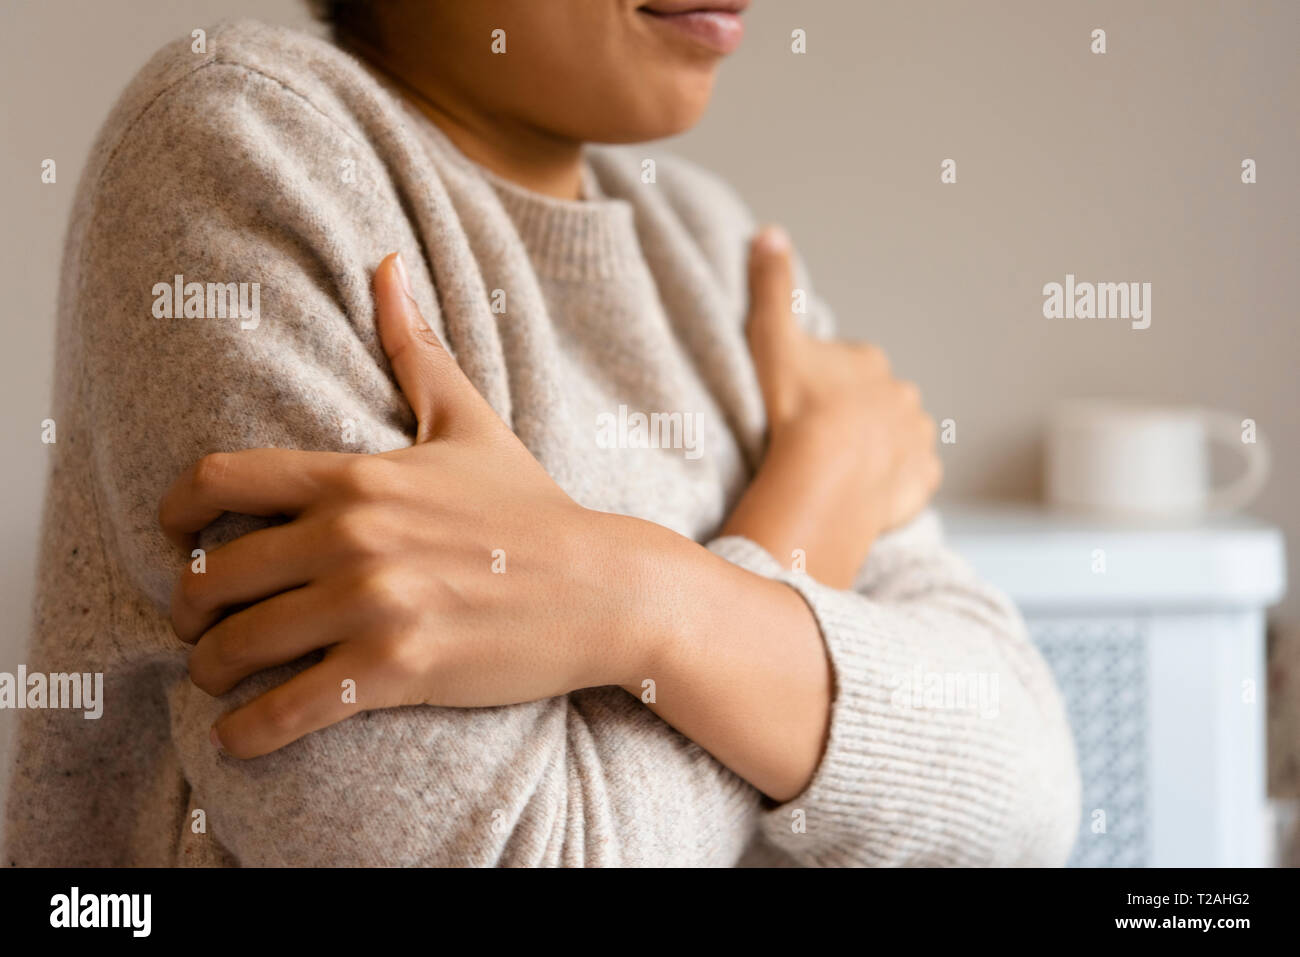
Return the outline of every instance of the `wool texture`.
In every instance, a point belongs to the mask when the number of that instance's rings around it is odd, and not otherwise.
[[[932,512],[876,544],[852,591],[826,588],[746,539],[716,536],[763,456],[765,412],[744,336],[747,244],[756,224],[744,205],[720,179],[655,147],[589,147],[582,201],[536,196],[479,168],[369,69],[327,42],[294,31],[241,20],[212,29],[203,55],[181,40],[157,53],[125,91],[100,133],[78,190],[60,285],[52,456],[29,671],[105,673],[103,718],[56,710],[9,712],[19,723],[2,861],[19,865],[978,865],[1063,864],[1079,826],[1079,774],[1061,699],[1016,610],[946,548]],[[476,387],[569,496],[588,508],[637,516],[673,528],[744,568],[796,588],[815,614],[833,667],[834,693],[828,747],[806,792],[777,807],[621,689],[599,687],[528,704],[478,709],[411,707],[366,712],[256,760],[236,761],[211,747],[208,730],[218,716],[282,682],[316,658],[259,673],[219,700],[194,687],[166,614],[173,585],[189,558],[165,542],[156,518],[160,498],[177,475],[206,453],[264,447],[377,453],[411,444],[415,425],[378,342],[370,277],[384,255],[402,252],[420,308]],[[619,411],[696,413],[703,428],[698,458],[679,448],[602,447],[597,417]],[[258,283],[258,316],[158,316],[158,284],[171,284]],[[920,705],[905,691],[917,667],[928,673],[997,676],[997,713]],[[226,515],[200,537],[208,550],[267,521]],[[806,321],[816,335],[833,333],[831,312],[814,294]],[[654,183],[642,181],[643,160],[656,161]]]

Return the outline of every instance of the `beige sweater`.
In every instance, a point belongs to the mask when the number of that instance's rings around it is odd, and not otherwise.
[[[721,181],[654,148],[590,149],[586,202],[544,199],[486,175],[351,59],[321,40],[243,21],[211,30],[205,55],[180,40],[157,54],[126,91],[101,132],[77,195],[60,293],[53,457],[29,672],[104,673],[103,717],[55,709],[0,712],[21,719],[7,821],[5,864],[715,865],[792,860],[806,865],[1061,864],[1079,819],[1076,760],[1058,692],[1013,608],[943,547],[932,515],[877,544],[854,592],[824,588],[742,538],[712,540],[761,457],[765,417],[743,337],[745,244],[754,222]],[[213,719],[304,666],[257,675],[220,700],[194,688],[165,609],[183,558],[165,544],[155,520],[159,496],[182,469],[206,452],[265,446],[374,452],[410,444],[414,422],[390,375],[376,336],[369,280],[382,255],[397,248],[408,262],[419,304],[477,387],[570,496],[590,508],[633,514],[673,528],[756,573],[789,582],[815,611],[835,672],[830,742],[810,788],[785,806],[771,803],[622,690],[601,687],[527,705],[482,709],[405,708],[366,713],[248,763],[218,755],[207,740]],[[700,455],[678,448],[608,448],[596,424],[619,411],[698,413],[703,429]],[[221,304],[188,294],[168,319],[164,291],[180,274],[183,283],[258,283],[257,313],[215,318]],[[919,676],[978,676],[996,696],[980,710],[912,693]],[[209,548],[259,524],[229,515],[203,537]],[[827,332],[831,317],[818,302],[810,321]],[[655,182],[642,182],[642,160],[656,160]]]

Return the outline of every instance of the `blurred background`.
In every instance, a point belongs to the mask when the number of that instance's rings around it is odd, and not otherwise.
[[[1273,477],[1249,512],[1285,536],[1291,565],[1300,560],[1300,508],[1294,480],[1300,465],[1296,294],[1300,135],[1300,5],[1292,0],[1093,2],[915,0],[755,0],[741,51],[724,67],[714,104],[699,127],[668,146],[728,178],[761,218],[786,225],[846,334],[881,343],[902,375],[918,382],[936,419],[954,419],[957,442],[946,446],[943,503],[1036,502],[1042,497],[1042,439],[1047,411],[1062,397],[1103,395],[1211,407],[1254,419],[1273,447]],[[45,460],[38,424],[48,415],[57,274],[72,195],[96,130],[129,77],[164,43],[226,17],[252,16],[320,32],[301,0],[5,0],[0,5],[0,185],[4,214],[0,269],[6,296],[6,347],[0,355],[5,494],[0,500],[0,671],[14,671],[27,638]],[[1272,733],[1268,763],[1273,798],[1300,797],[1300,667],[1300,589],[1270,610]],[[1042,286],[1071,272],[1082,280],[1151,282],[1151,328],[1133,331],[1125,320],[1045,320]],[[47,157],[58,161],[58,184],[41,185],[39,164]],[[0,753],[7,773],[10,720],[0,712]],[[1242,184],[1241,163],[1256,160],[1258,183]],[[940,183],[941,162],[955,161],[956,183]],[[790,52],[795,29],[806,31],[806,54]],[[1106,53],[1091,52],[1093,30],[1105,29]]]

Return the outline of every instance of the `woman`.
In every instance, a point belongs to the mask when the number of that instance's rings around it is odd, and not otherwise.
[[[912,385],[895,380],[878,349],[829,341],[830,323],[778,229],[757,232],[745,208],[718,179],[654,149],[583,146],[653,140],[688,128],[704,111],[719,62],[739,41],[741,0],[403,2],[344,0],[328,9],[350,54],[297,33],[242,21],[161,51],[127,90],[100,137],[78,195],[61,288],[57,459],[48,503],[33,670],[105,672],[105,715],[93,723],[60,711],[26,711],[9,813],[8,858],[16,863],[215,864],[1061,864],[1079,816],[1073,749],[1058,694],[1013,609],[944,549],[926,504],[939,480],[931,424]],[[995,688],[993,701],[933,700],[912,694],[915,674]]]

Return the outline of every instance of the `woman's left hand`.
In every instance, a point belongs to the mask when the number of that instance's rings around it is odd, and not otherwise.
[[[245,535],[207,554],[205,572],[184,571],[173,593],[170,617],[181,640],[197,643],[188,666],[195,685],[220,696],[252,673],[324,650],[323,660],[221,719],[213,726],[214,743],[240,759],[262,755],[359,711],[401,705],[479,706],[521,703],[596,685],[637,683],[649,666],[639,648],[653,647],[654,613],[639,596],[654,594],[661,563],[647,555],[647,523],[582,508],[563,492],[474,388],[421,317],[395,254],[382,263],[374,276],[379,330],[396,377],[419,421],[415,446],[377,455],[263,449],[208,455],[178,479],[160,505],[160,522],[173,541],[192,546],[194,534],[225,512],[291,517],[289,522]]]

